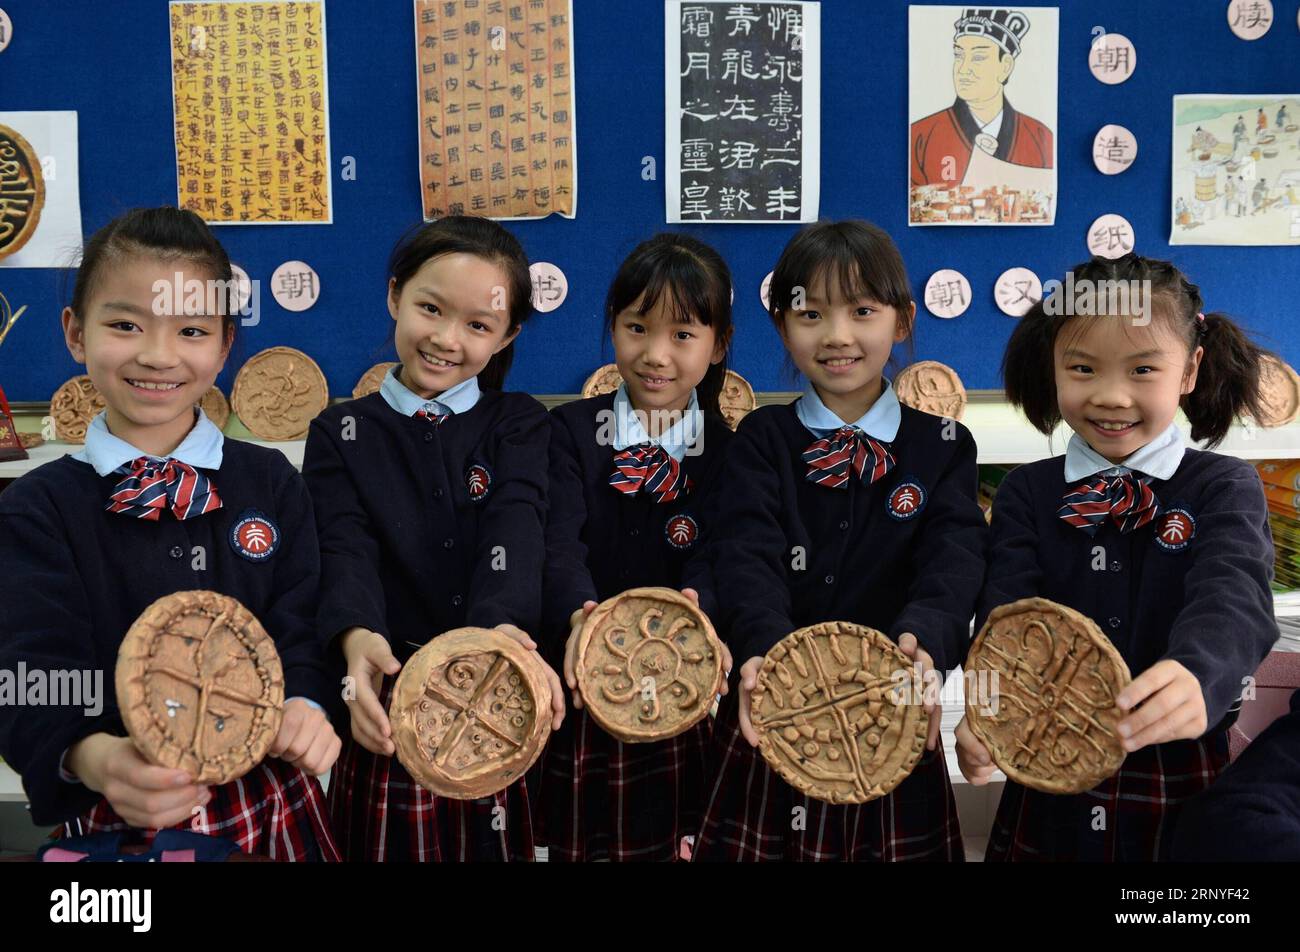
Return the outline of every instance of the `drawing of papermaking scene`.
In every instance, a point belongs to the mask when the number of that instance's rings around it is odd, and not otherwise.
[[[1174,98],[1171,244],[1232,245],[1300,245],[1300,94],[1267,96],[1178,96]]]

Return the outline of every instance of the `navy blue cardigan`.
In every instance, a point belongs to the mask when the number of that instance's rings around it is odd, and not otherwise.
[[[1278,636],[1270,587],[1274,554],[1262,484],[1255,468],[1240,459],[1188,448],[1173,477],[1150,482],[1165,515],[1125,536],[1108,519],[1094,538],[1064,522],[1057,514],[1064,494],[1075,485],[1065,482],[1063,456],[1017,467],[1000,484],[993,507],[988,578],[976,622],[980,625],[994,607],[1025,597],[1040,596],[1065,604],[1092,618],[1120,651],[1135,678],[1160,659],[1170,658],[1186,666],[1201,682],[1210,726],[1221,722],[1242,691],[1242,679],[1254,672]]]
[[[602,601],[630,588],[650,585],[681,589],[685,563],[700,550],[704,532],[702,503],[719,475],[724,452],[734,435],[718,417],[706,416],[696,455],[685,455],[681,465],[693,484],[691,493],[662,504],[643,492],[629,497],[609,486],[615,448],[599,443],[599,430],[612,431],[613,393],[558,406],[551,414],[552,430],[550,453],[550,513],[547,528],[547,554],[544,591],[547,652],[554,661],[561,661],[570,615],[587,600]]]
[[[463,626],[493,627],[508,622],[533,635],[540,621],[549,428],[545,408],[525,394],[484,391],[476,406],[437,425],[393,411],[378,393],[330,407],[310,425],[302,471],[316,507],[322,562],[322,590],[317,615],[319,634],[327,644],[349,627],[365,627],[384,635],[401,662],[436,635]]]
[[[708,517],[716,526],[707,543],[707,556],[689,567],[687,584],[713,586],[720,620],[737,665],[762,654],[795,629],[824,621],[849,621],[882,630],[896,640],[904,631],[913,633],[941,671],[960,664],[967,650],[970,620],[983,579],[987,526],[977,501],[976,445],[966,427],[904,406],[898,434],[890,446],[897,466],[871,486],[853,477],[844,489],[830,489],[808,481],[802,454],[815,440],[790,406],[761,407],[743,420],[727,457]]]
[[[70,820],[94,806],[100,795],[58,776],[61,755],[76,741],[97,731],[125,736],[114,692],[114,673],[120,641],[140,613],[158,598],[179,591],[205,589],[235,597],[259,619],[275,642],[285,672],[286,697],[304,696],[324,705],[330,692],[312,622],[319,584],[319,561],[311,502],[302,480],[280,452],[227,438],[220,469],[208,472],[223,502],[223,508],[179,523],[166,513],[155,523],[103,510],[119,475],[99,476],[90,465],[68,456],[43,465],[12,484],[0,498],[0,669],[14,671],[22,661],[28,670],[102,671],[103,711],[87,717],[82,707],[0,705],[0,753],[22,776],[36,824],[53,824]],[[232,539],[232,528],[253,510],[278,529],[278,544],[270,556],[257,562],[240,555]]]

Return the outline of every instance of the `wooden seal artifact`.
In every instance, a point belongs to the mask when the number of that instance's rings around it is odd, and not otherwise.
[[[490,796],[520,779],[539,755],[551,731],[551,688],[540,659],[512,638],[493,629],[460,628],[431,639],[406,662],[394,686],[389,712],[397,758],[414,779],[435,795],[464,800]]]
[[[95,416],[106,408],[106,403],[89,376],[81,375],[72,378],[59,387],[51,398],[50,413],[53,420],[57,439],[65,442],[77,444],[84,443],[88,426]]]
[[[794,631],[766,654],[751,699],[751,721],[760,738],[759,750],[772,768],[790,785],[809,796],[834,804],[862,803],[888,794],[911,773],[923,754],[929,726],[918,669],[893,641],[879,631],[847,622],[826,622]]]
[[[1260,362],[1260,373],[1259,390],[1261,413],[1258,421],[1261,426],[1269,428],[1291,424],[1300,414],[1300,376],[1287,364],[1272,356],[1264,356]]]
[[[230,406],[228,400],[218,387],[213,386],[205,394],[201,400],[199,405],[210,421],[220,430],[224,430],[230,415]]]
[[[151,763],[186,771],[200,784],[225,784],[244,775],[264,759],[281,725],[284,700],[284,675],[274,643],[257,619],[238,600],[211,591],[187,591],[165,596],[148,607],[131,626],[119,648],[115,677],[116,694],[121,717],[136,748]]]
[[[589,713],[603,729],[623,742],[636,743],[663,740],[685,732],[707,716],[723,680],[722,646],[708,618],[688,597],[668,588],[635,588],[603,602],[587,618],[580,633],[575,666],[582,698]]]
[[[969,726],[1002,771],[1014,782],[1048,793],[1073,794],[1089,790],[1118,771],[1126,756],[1116,726],[1126,715],[1114,700],[1132,678],[1123,657],[1092,620],[1072,609],[1043,598],[1027,598],[994,609],[972,645],[966,665],[966,713]]]
[[[46,190],[40,157],[26,139],[14,129],[0,124],[0,260],[16,253],[32,238],[38,227],[46,196]]]
[[[270,441],[296,440],[304,437],[312,420],[327,408],[329,402],[327,382],[318,365],[303,352],[288,347],[274,347],[253,355],[241,369],[232,388],[231,402],[242,423],[255,437]]]
[[[926,413],[954,420],[961,420],[967,404],[967,394],[958,374],[951,367],[935,361],[922,361],[910,365],[899,373],[894,382],[894,388],[898,398],[903,404]]]

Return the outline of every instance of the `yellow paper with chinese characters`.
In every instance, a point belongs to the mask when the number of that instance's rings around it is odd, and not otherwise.
[[[324,2],[317,0],[300,2],[173,2],[169,4],[175,136],[179,206],[194,211],[209,222],[234,224],[327,223],[332,222]]]

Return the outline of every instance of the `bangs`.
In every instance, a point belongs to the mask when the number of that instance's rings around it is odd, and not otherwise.
[[[868,223],[850,221],[838,223],[820,223],[809,227],[795,236],[785,250],[774,273],[770,293],[771,306],[775,312],[791,309],[796,288],[803,287],[807,296],[823,291],[838,290],[846,301],[868,298],[879,304],[891,306],[902,312],[910,308],[913,299],[905,268],[896,246],[888,235]]]
[[[635,307],[635,313],[643,316],[655,309],[662,299],[667,314],[674,323],[712,326],[714,313],[722,313],[729,308],[730,286],[725,287],[687,255],[648,256],[633,264],[626,274],[620,274],[611,290],[609,306],[613,317]]]

